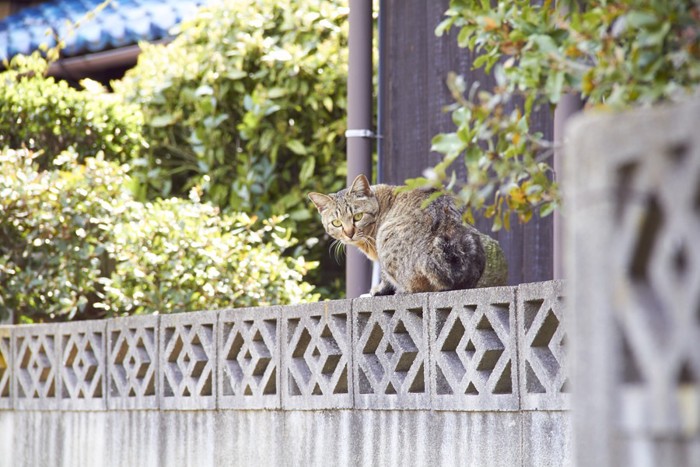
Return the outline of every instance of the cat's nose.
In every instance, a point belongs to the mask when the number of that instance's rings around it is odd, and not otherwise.
[[[352,239],[352,236],[353,238],[355,232],[355,228],[352,226],[348,226],[350,227],[343,227],[343,231],[348,238]]]

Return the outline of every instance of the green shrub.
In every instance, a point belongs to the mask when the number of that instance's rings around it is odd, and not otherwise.
[[[131,203],[126,221],[114,226],[113,254],[116,261],[115,273],[107,284],[108,295],[127,310],[153,310],[165,313],[176,311],[212,308],[253,306],[297,303],[316,300],[311,286],[303,281],[303,276],[315,264],[307,263],[302,256],[295,259],[282,256],[280,252],[294,244],[289,231],[277,225],[279,219],[264,220],[257,228],[255,219],[244,214],[220,215],[218,209],[208,204],[173,198],[152,203]]]
[[[39,170],[35,152],[7,150],[0,152],[0,316],[10,311],[25,321],[52,321],[93,318],[138,313],[189,311],[197,309],[280,304],[317,299],[301,276],[314,266],[306,261],[281,256],[281,251],[294,244],[289,232],[276,225],[274,219],[259,226],[245,215],[219,215],[218,209],[197,200],[165,200],[144,204],[134,200],[128,187],[127,167],[105,161],[102,157],[86,158],[81,165],[75,152],[64,152],[54,160],[59,167],[52,170]]]
[[[8,310],[31,319],[41,320],[45,314],[50,319],[94,316],[102,314],[101,303],[99,279],[107,274],[105,258],[114,207],[128,201],[122,189],[124,175],[122,171],[95,159],[86,159],[85,166],[76,165],[72,170],[39,171],[35,160],[37,155],[24,150],[20,151],[7,150],[0,153],[0,305],[5,316]],[[55,161],[60,163],[67,158],[59,156]]]
[[[670,100],[682,100],[697,94],[700,83],[700,8],[697,2],[682,0],[607,0],[540,2],[525,0],[502,2],[451,0],[445,18],[435,31],[439,36],[450,30],[460,46],[479,54],[472,65],[493,73],[496,83],[493,89],[478,89],[478,83],[468,83],[462,78],[452,75],[447,80],[455,101],[451,109],[456,131],[437,135],[433,140],[433,149],[446,157],[427,177],[409,182],[411,186],[448,186],[464,204],[493,218],[494,228],[507,227],[512,213],[517,213],[521,221],[527,222],[534,215],[548,215],[559,205],[559,189],[548,161],[554,146],[533,129],[536,109],[554,107],[566,93],[579,94],[586,102],[585,109],[618,109],[635,106],[647,106]],[[466,183],[453,182],[447,166],[459,159],[467,171]]]
[[[0,147],[39,149],[48,157],[41,165],[49,164],[49,158],[71,147],[84,157],[93,157],[102,151],[108,159],[124,161],[138,156],[145,145],[142,135],[142,118],[137,106],[123,103],[117,96],[105,92],[98,83],[86,81],[86,90],[73,89],[64,81],[57,81],[44,75],[48,65],[37,53],[32,56],[18,56],[13,59],[8,69],[0,74]]]
[[[134,170],[144,189],[162,196],[186,194],[192,186],[201,185],[204,198],[227,210],[246,212],[265,218],[274,215],[288,215],[287,225],[292,227],[296,237],[313,242],[324,233],[305,194],[309,191],[334,191],[344,186],[345,157],[347,46],[347,11],[342,0],[324,2],[301,0],[292,4],[278,0],[232,0],[203,10],[190,22],[183,25],[176,39],[170,45],[145,45],[138,64],[121,82],[113,83],[115,91],[141,106],[147,124],[146,135],[151,148]],[[320,256],[327,248],[317,247],[313,253]]]

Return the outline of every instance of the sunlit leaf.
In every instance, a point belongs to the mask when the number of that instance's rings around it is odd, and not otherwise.
[[[292,140],[287,140],[286,145],[290,150],[296,154],[301,155],[306,155],[307,153],[306,147],[304,145],[301,141],[292,139]]]

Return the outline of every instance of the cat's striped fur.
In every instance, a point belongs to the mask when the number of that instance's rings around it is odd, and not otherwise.
[[[440,196],[423,209],[422,204],[433,192],[429,190],[416,189],[408,191],[396,191],[397,186],[383,185],[371,186],[365,175],[359,175],[349,188],[334,194],[309,193],[309,196],[320,212],[323,224],[329,235],[345,244],[357,247],[369,258],[380,263],[382,274],[382,281],[371,290],[372,295],[437,291],[472,288],[477,286],[498,284],[479,284],[487,262],[484,240],[494,242],[470,225],[463,223],[461,214],[449,196]],[[505,283],[505,277],[500,273],[496,281]]]

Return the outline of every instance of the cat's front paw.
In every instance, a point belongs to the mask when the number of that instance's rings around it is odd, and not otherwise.
[[[393,295],[396,293],[395,288],[391,285],[383,281],[373,287],[370,292],[370,296],[380,296]]]

